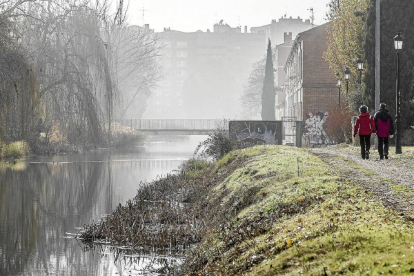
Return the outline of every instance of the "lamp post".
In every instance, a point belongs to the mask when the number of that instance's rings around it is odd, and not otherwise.
[[[348,85],[350,77],[350,71],[348,67],[345,70],[344,74],[346,82],[346,99],[347,101],[348,90],[349,86]]]
[[[400,80],[399,63],[400,51],[402,50],[403,42],[404,38],[399,31],[398,33],[394,38],[394,44],[396,52],[397,64],[397,71],[396,92],[396,121],[395,119],[396,129],[395,133],[396,137],[396,154],[400,154],[402,153],[401,142],[401,136],[402,132],[401,127],[401,112],[400,107],[401,103]]]
[[[357,67],[359,72],[359,76],[358,83],[361,84],[362,72],[362,71],[364,68],[364,64],[362,58],[361,60],[361,56],[358,56],[358,57],[356,61],[357,63]]]
[[[338,77],[337,81],[338,91],[338,105],[340,108],[341,102],[341,81]]]

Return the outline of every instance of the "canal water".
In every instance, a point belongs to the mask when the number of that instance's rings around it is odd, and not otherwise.
[[[13,165],[0,165],[0,275],[78,275],[142,275],[146,273],[142,269],[152,259],[129,257],[125,255],[113,254],[114,250],[107,246],[101,246],[88,251],[83,244],[72,237],[83,225],[98,221],[117,206],[134,197],[142,182],[149,182],[178,168],[182,162],[192,157],[195,147],[207,136],[151,136],[144,145],[126,149],[102,149],[82,154],[74,154],[50,156],[36,156]]]

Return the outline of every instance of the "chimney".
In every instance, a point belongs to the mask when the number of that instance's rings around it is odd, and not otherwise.
[[[247,33],[248,31],[247,26],[244,27],[244,32]]]
[[[284,32],[284,42],[287,42],[292,41],[292,32]]]

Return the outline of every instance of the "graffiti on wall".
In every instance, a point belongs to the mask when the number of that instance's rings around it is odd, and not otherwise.
[[[327,134],[325,130],[325,123],[329,117],[328,112],[323,112],[319,111],[314,113],[309,112],[305,121],[304,134],[304,139],[308,145],[324,145],[331,144],[331,141]]]
[[[281,122],[277,121],[230,121],[229,129],[230,133],[230,138],[241,148],[249,147],[257,145],[273,145],[281,143]]]

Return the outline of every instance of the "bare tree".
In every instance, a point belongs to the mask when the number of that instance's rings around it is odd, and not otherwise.
[[[254,64],[253,68],[246,85],[243,92],[241,99],[243,108],[243,113],[246,118],[251,119],[256,119],[260,118],[261,110],[261,96],[263,87],[263,83],[265,74],[265,69],[266,59],[264,58]]]
[[[125,22],[127,9],[122,0],[118,4],[118,9],[113,17],[109,15],[109,4],[108,0],[92,2],[84,0],[60,0],[22,1],[3,1],[5,9],[4,16],[16,27],[12,33],[24,48],[36,83],[36,97],[32,100],[33,109],[43,110],[39,114],[42,120],[42,129],[48,139],[52,133],[58,133],[60,142],[84,147],[88,145],[97,145],[110,140],[111,127],[115,114],[119,119],[136,99],[145,99],[142,95],[147,96],[159,77],[157,61],[158,51],[160,47],[157,38],[151,31],[137,27],[128,27]]]

